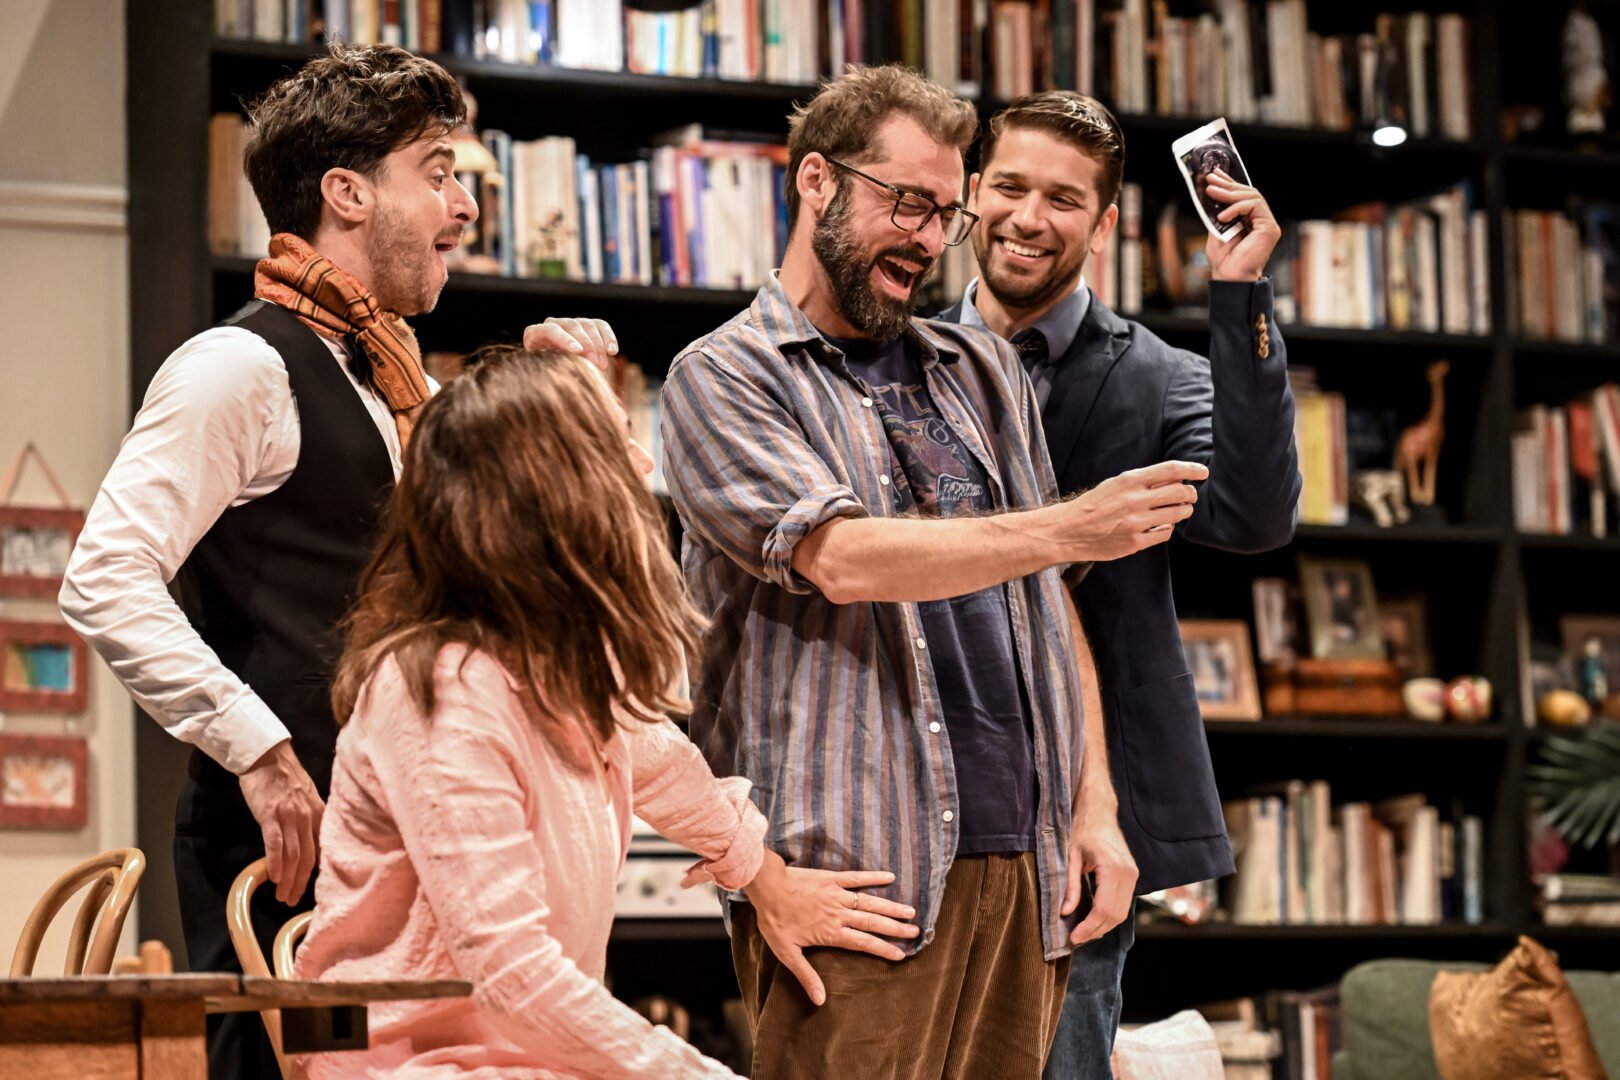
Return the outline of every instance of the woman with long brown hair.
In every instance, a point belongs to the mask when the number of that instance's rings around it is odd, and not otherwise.
[[[470,1001],[372,1005],[368,1054],[317,1055],[308,1060],[312,1076],[521,1077],[713,1077],[733,1074],[613,999],[600,982],[631,812],[703,857],[691,878],[745,891],[778,955],[800,976],[811,1003],[824,995],[801,949],[825,944],[901,956],[883,937],[915,937],[912,909],[855,890],[893,880],[882,872],[789,869],[761,844],[766,825],[741,779],[715,780],[698,751],[664,714],[683,707],[675,692],[700,625],[663,543],[663,521],[642,480],[652,461],[628,436],[628,421],[599,372],[578,357],[498,345],[475,354],[466,372],[426,404],[416,425],[378,549],[363,578],[333,690],[335,716],[345,718],[324,824],[315,920],[297,959],[301,976],[351,979],[465,977],[475,985]]]

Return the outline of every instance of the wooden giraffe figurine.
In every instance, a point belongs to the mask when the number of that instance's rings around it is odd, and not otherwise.
[[[1394,456],[1394,468],[1405,476],[1409,502],[1414,505],[1434,506],[1438,459],[1445,432],[1443,382],[1449,370],[1449,361],[1440,360],[1428,365],[1426,376],[1431,387],[1431,405],[1424,417],[1401,433]]]

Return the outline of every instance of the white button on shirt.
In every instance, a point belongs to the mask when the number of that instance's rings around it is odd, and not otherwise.
[[[202,640],[166,588],[198,542],[225,511],[276,491],[296,469],[300,448],[299,417],[281,355],[260,337],[241,327],[217,327],[191,338],[167,359],[151,383],[142,406],[90,510],[66,574],[58,602],[70,627],[97,649],[139,705],[179,739],[194,744],[232,772],[241,773],[289,733],[279,718]],[[386,444],[395,476],[399,475],[401,450],[392,411],[380,393],[357,382],[343,342],[321,335],[337,362],[341,365]]]

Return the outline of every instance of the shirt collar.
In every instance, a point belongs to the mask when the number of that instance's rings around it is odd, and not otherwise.
[[[789,297],[779,281],[779,270],[773,269],[759,290],[750,309],[752,320],[781,354],[801,353],[822,361],[842,361],[843,355],[813,324]],[[936,362],[953,363],[959,359],[959,352],[955,344],[936,331],[930,321],[913,317],[903,335],[917,346],[924,368]]]
[[[1031,328],[1040,331],[1046,339],[1049,357],[1055,361],[1065,355],[1071,346],[1088,311],[1091,297],[1089,289],[1082,274],[1075,289],[1041,317]],[[980,279],[976,276],[968,283],[962,298],[960,322],[965,325],[985,327],[985,323],[976,306],[975,299]]]

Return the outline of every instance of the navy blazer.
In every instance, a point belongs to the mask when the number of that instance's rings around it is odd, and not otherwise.
[[[1146,328],[1115,315],[1093,295],[1077,336],[1058,364],[1042,420],[1056,476],[1064,495],[1082,491],[1122,472],[1172,459],[1201,462],[1211,469],[1193,516],[1176,528],[1181,537],[1222,550],[1250,553],[1279,547],[1291,541],[1301,485],[1293,437],[1294,405],[1287,379],[1284,342],[1274,323],[1271,282],[1211,284],[1209,359],[1171,347]],[[1122,559],[1094,564],[1074,592],[1093,652],[1105,707],[1108,750],[1124,834],[1139,868],[1138,892],[1144,893],[1229,874],[1234,868],[1197,698],[1182,646],[1172,591],[1168,545],[1161,544]],[[960,302],[938,318],[960,321]],[[1266,357],[1260,355],[1262,324],[1270,341]]]

